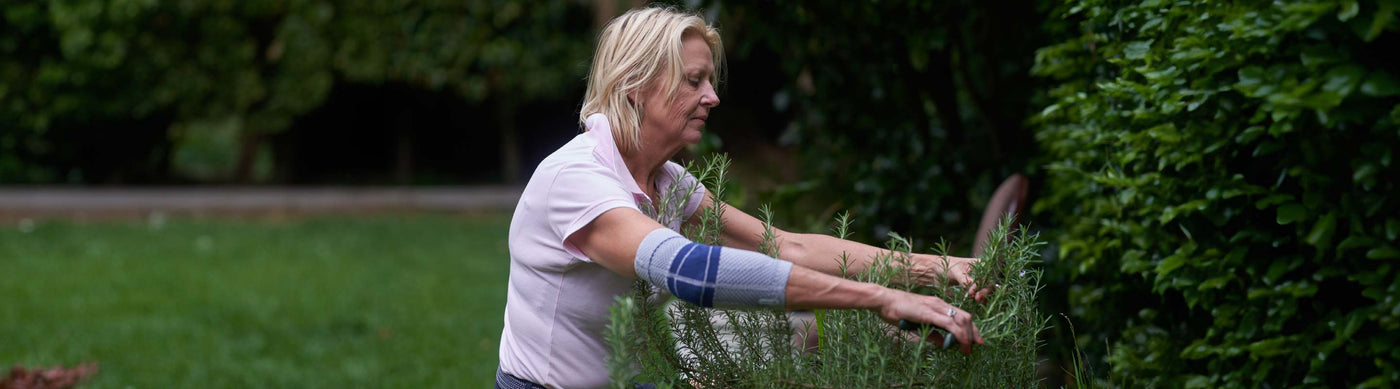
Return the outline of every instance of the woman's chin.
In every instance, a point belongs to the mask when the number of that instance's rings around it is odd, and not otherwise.
[[[698,145],[701,141],[703,136],[703,132],[701,128],[689,128],[682,134],[682,139],[686,144],[691,146]]]

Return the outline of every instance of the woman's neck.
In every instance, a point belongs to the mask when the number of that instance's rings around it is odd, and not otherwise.
[[[649,196],[654,196],[655,189],[653,184],[656,176],[664,164],[669,159],[654,155],[644,155],[647,153],[638,153],[623,154],[623,159],[632,177],[638,186]]]
[[[660,147],[644,145],[641,149],[630,152],[622,152],[622,157],[630,173],[637,184],[648,196],[654,197],[656,189],[654,183],[657,175],[662,171],[662,166],[680,149],[672,150],[664,150]]]

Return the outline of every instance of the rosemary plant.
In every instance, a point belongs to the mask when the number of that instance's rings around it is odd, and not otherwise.
[[[794,342],[794,333],[806,333],[802,327],[795,330],[783,310],[712,310],[681,302],[659,302],[658,290],[639,280],[630,296],[619,296],[611,311],[611,322],[605,339],[613,351],[607,362],[615,387],[631,388],[634,382],[650,382],[661,388],[887,388],[934,386],[981,387],[1028,387],[1036,385],[1037,335],[1048,325],[1048,318],[1038,315],[1035,300],[1040,290],[1041,271],[1031,265],[1039,259],[1037,236],[1010,232],[1013,226],[1004,223],[992,232],[991,243],[971,274],[978,284],[997,288],[985,302],[975,302],[961,285],[909,285],[899,281],[913,279],[905,271],[914,244],[909,240],[893,233],[887,246],[891,254],[876,257],[868,270],[846,274],[847,278],[938,296],[971,313],[986,343],[969,356],[941,349],[942,336],[934,328],[903,332],[882,321],[875,313],[861,310],[827,310],[817,312],[816,327],[820,342],[816,349],[803,350],[802,341]],[[722,245],[723,207],[710,207],[696,211],[699,222],[685,232],[688,238],[704,244]],[[691,166],[697,178],[718,198],[723,198],[729,160],[722,154]],[[759,250],[779,258],[769,207],[759,209],[766,227]],[[663,196],[659,203],[645,207],[653,217],[665,217],[666,209],[683,209],[687,196]],[[843,214],[837,218],[833,233],[846,239],[851,219]],[[934,255],[947,255],[947,243],[941,242],[933,247]],[[847,269],[851,259],[844,253],[834,259]],[[663,192],[687,194],[697,188],[674,188]]]

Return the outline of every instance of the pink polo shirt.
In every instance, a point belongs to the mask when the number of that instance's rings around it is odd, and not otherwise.
[[[507,299],[500,348],[500,369],[506,373],[552,388],[602,388],[608,384],[608,374],[604,360],[609,352],[603,341],[613,297],[628,293],[633,281],[595,263],[576,248],[565,243],[565,239],[608,210],[621,207],[639,210],[638,203],[650,204],[650,200],[634,181],[618,150],[608,120],[602,114],[594,114],[585,121],[587,130],[542,161],[534,173],[522,194],[511,222],[508,241],[511,262]],[[685,205],[655,217],[673,230],[679,230],[681,222],[695,212],[705,191],[678,163],[666,162],[665,173],[657,178],[657,188],[695,188]],[[685,192],[673,192],[680,198]]]

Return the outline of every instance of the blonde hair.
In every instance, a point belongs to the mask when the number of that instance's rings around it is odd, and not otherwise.
[[[662,84],[669,102],[673,100],[684,78],[682,51],[682,40],[689,34],[695,34],[703,38],[711,50],[715,70],[710,76],[711,85],[718,85],[722,68],[722,42],[718,31],[697,14],[681,12],[671,8],[650,7],[631,10],[609,22],[600,34],[588,78],[587,90],[580,113],[581,125],[592,114],[601,113],[607,117],[618,146],[626,152],[633,152],[641,149],[640,125],[643,108],[640,101],[629,101],[628,95],[643,89],[669,69],[671,77]]]

